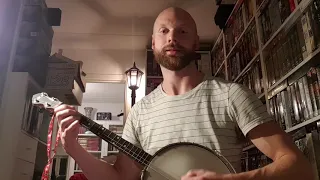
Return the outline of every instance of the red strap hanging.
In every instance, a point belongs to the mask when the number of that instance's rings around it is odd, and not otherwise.
[[[44,169],[42,175],[41,180],[50,180],[49,173],[49,169],[53,161],[53,159],[56,153],[56,148],[59,142],[60,136],[60,131],[57,132],[57,137],[56,139],[52,157],[51,156],[51,147],[52,135],[54,122],[55,118],[55,114],[54,114],[51,119],[48,130],[47,143],[47,154],[48,160],[47,164]]]

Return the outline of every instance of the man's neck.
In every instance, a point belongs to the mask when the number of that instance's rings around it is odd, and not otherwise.
[[[161,70],[163,71],[163,77],[162,88],[165,93],[172,96],[175,95],[180,95],[185,93],[193,89],[194,88],[203,81],[204,75],[204,74],[200,72],[194,67],[189,66],[178,72],[174,71],[172,71],[165,69]]]

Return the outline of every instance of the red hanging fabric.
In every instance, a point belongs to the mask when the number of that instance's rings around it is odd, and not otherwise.
[[[51,149],[52,135],[54,123],[55,118],[55,114],[53,114],[53,115],[50,122],[48,130],[47,143],[47,154],[48,160],[47,164],[44,169],[42,175],[41,180],[50,180],[49,173],[49,169],[53,161],[53,159],[56,153],[56,148],[59,142],[60,136],[60,131],[57,132],[57,135],[54,147],[52,157],[51,154]]]

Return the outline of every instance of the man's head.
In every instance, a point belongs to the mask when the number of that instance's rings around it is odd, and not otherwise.
[[[195,59],[195,50],[197,50],[199,46],[199,37],[198,37],[196,24],[190,14],[181,8],[172,7],[166,9],[160,13],[155,21],[153,29],[152,44],[152,48],[154,52],[155,58],[158,63],[167,69],[174,71],[178,71],[182,69],[188,65]]]

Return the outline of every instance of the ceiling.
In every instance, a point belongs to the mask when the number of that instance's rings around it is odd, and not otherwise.
[[[174,6],[180,7],[188,11],[196,21],[201,42],[212,44],[220,32],[220,30],[214,23],[214,16],[216,11],[215,0],[46,0],[48,7],[54,7],[62,9],[62,17],[61,26],[54,27],[55,34],[54,45],[60,48],[91,49],[138,50],[145,50],[146,46],[150,45],[153,22],[159,13],[167,7]]]
[[[86,86],[86,91],[83,95],[83,102],[88,103],[107,103],[105,102],[112,103],[123,103],[125,98],[125,84],[117,83],[87,83]]]

